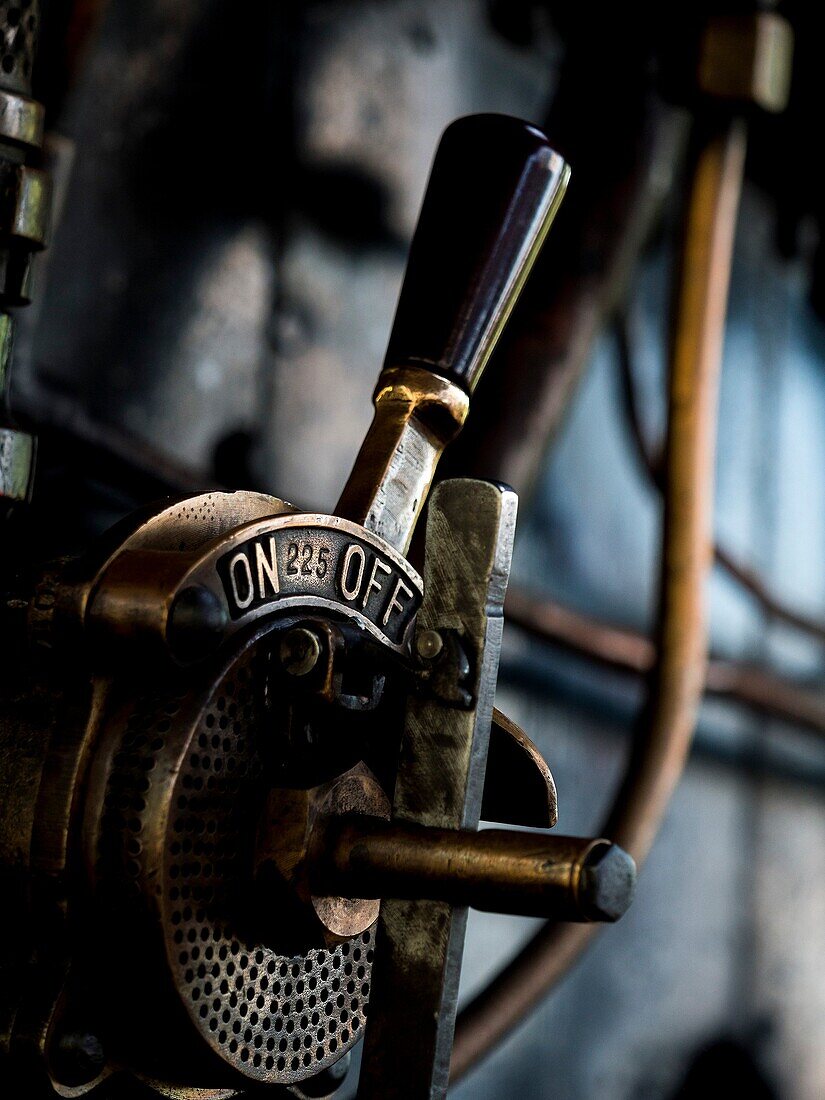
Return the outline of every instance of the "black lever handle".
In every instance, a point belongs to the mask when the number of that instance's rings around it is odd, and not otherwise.
[[[405,554],[444,448],[461,429],[467,414],[469,401],[561,201],[570,171],[537,128],[503,115],[476,115],[457,120],[446,130],[439,145],[411,249],[384,366],[374,397],[375,415],[335,512],[367,527]]]
[[[473,392],[563,196],[569,177],[569,168],[538,129],[516,118],[484,113],[458,119],[447,128],[438,147],[408,261],[384,367],[422,366]]]

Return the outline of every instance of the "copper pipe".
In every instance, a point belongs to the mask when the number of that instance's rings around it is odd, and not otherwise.
[[[753,597],[768,617],[808,635],[820,643],[825,643],[825,623],[788,606],[772,592],[758,572],[742,563],[724,547],[716,543],[714,547],[714,561],[741,587]],[[660,490],[662,486],[661,449],[647,440],[640,416],[634,383],[630,343],[625,324],[620,320],[616,327],[622,399],[627,424],[642,466],[653,485]]]
[[[735,121],[696,143],[695,166],[686,212],[684,240],[678,284],[670,370],[668,430],[664,475],[665,505],[656,661],[633,752],[604,832],[641,863],[648,852],[669,799],[681,775],[689,749],[705,677],[706,633],[704,586],[710,563],[712,487],[717,390],[737,209],[742,184],[746,139],[744,127]],[[572,964],[589,941],[593,928],[548,923],[463,1012],[458,1021],[451,1069],[453,1080],[460,1078],[522,1019]]]
[[[650,674],[655,658],[655,644],[643,634],[596,620],[539,595],[514,587],[508,594],[505,609],[508,625],[516,627],[545,642],[617,671],[641,677]],[[825,696],[762,668],[735,661],[712,656],[707,665],[704,688],[706,693],[820,735],[825,735]]]

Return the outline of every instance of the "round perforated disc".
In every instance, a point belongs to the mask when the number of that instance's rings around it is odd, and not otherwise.
[[[264,780],[258,747],[272,723],[269,676],[270,656],[265,638],[245,651],[200,699],[190,694],[144,698],[133,707],[122,727],[107,780],[98,851],[105,866],[119,864],[136,899],[148,900],[150,912],[159,925],[174,988],[201,1037],[223,1061],[246,1076],[265,1082],[291,1083],[310,1076],[339,1059],[359,1038],[364,1027],[373,952],[373,930],[334,947],[313,949],[300,956],[286,956],[278,951],[278,913],[273,913],[263,936],[260,921],[250,922],[251,860]]]

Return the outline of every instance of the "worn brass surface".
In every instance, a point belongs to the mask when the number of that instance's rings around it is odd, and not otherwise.
[[[379,902],[371,898],[355,898],[313,888],[309,875],[310,865],[324,854],[317,849],[325,840],[324,821],[356,813],[361,818],[390,818],[390,801],[366,765],[360,764],[348,772],[325,784],[310,788],[275,788],[268,792],[256,839],[255,866],[259,878],[272,871],[299,899],[308,935],[318,940],[318,927],[331,934],[327,941],[334,947],[337,940],[360,935],[378,919]]]
[[[517,831],[487,830],[479,832],[417,826],[397,821],[385,825],[352,818],[342,823],[328,820],[324,846],[326,855],[315,871],[315,882],[337,890],[384,898],[427,899],[494,912],[536,916],[568,921],[617,921],[630,904],[636,872],[631,858],[606,840],[575,838]]]
[[[558,804],[556,786],[550,769],[537,748],[520,727],[498,709],[494,707],[481,812],[482,820],[538,828],[551,828],[556,825],[558,817]]]
[[[245,869],[258,837],[265,852],[267,789],[260,753],[269,736],[278,736],[271,676],[282,667],[279,642],[267,640],[266,625],[244,644],[239,655],[190,673],[158,666],[145,684],[138,663],[120,663],[114,679],[100,679],[101,698],[92,720],[97,748],[91,764],[83,828],[86,870],[105,913],[119,912],[123,928],[146,945],[141,964],[153,978],[145,1002],[137,995],[114,1047],[128,1035],[129,1059],[149,1073],[145,1055],[166,1070],[149,1075],[166,1080],[170,1071],[221,1074],[221,1063],[255,1079],[287,1083],[307,1078],[336,1061],[357,1039],[369,990],[370,938],[377,904],[318,898],[314,946],[301,949],[298,974],[284,899],[267,894],[266,883],[249,877]],[[161,608],[173,602],[164,579],[177,574],[168,563],[197,556],[200,549],[269,524],[272,517],[290,521],[289,507],[274,498],[242,494],[207,494],[169,505],[139,519],[109,549],[104,545],[89,561],[65,604],[79,621],[93,622],[95,602],[114,566],[139,560],[167,565],[145,569],[143,584],[152,578]],[[384,797],[374,782],[361,775],[356,783],[326,784],[317,801],[363,811]],[[151,618],[152,599],[131,603],[127,593],[121,602],[121,629],[127,634],[142,606]],[[169,1021],[162,1042],[152,1029],[155,1018]],[[326,949],[322,920],[336,931]],[[342,1010],[335,1002],[342,988],[347,1000]],[[278,939],[291,946],[278,954]],[[127,589],[128,567],[121,572]]]
[[[163,648],[182,664],[204,656],[261,617],[296,607],[328,610],[355,620],[364,631],[398,652],[403,652],[414,614],[421,599],[421,579],[409,563],[381,538],[338,516],[298,513],[274,498],[263,498],[270,514],[229,528],[195,546],[177,544],[164,533],[158,543],[129,539],[73,600],[91,634],[103,645],[115,640]],[[174,624],[180,599],[195,592],[200,593],[214,627],[214,638],[204,636],[202,653],[195,644],[188,650],[173,644],[191,615]],[[174,514],[167,521],[174,528]]]
[[[50,180],[46,173],[37,169],[25,166],[17,169],[13,205],[5,231],[29,243],[33,248],[41,248],[45,246],[49,225],[51,194]]]
[[[0,427],[0,498],[19,502],[27,500],[30,496],[31,492],[36,446],[35,438],[30,434],[18,428]]]
[[[266,818],[270,760],[278,735],[278,702],[271,689],[271,671],[277,659],[277,639],[260,626],[235,656],[192,673],[155,674],[150,683],[130,682],[121,675],[110,684],[101,716],[97,750],[91,765],[82,826],[84,865],[100,919],[95,929],[105,952],[127,937],[134,946],[133,980],[116,1029],[103,1035],[117,1056],[159,1079],[222,1080],[230,1070],[254,1081],[287,1084],[306,1079],[335,1061],[357,1041],[363,1027],[372,958],[372,929],[327,946],[322,935],[296,952],[286,902],[251,873],[260,822]]]
[[[287,1083],[308,1078],[339,1059],[358,1038],[369,993],[370,941],[378,904],[325,897],[310,898],[320,913],[311,947],[301,947],[298,975],[284,904],[273,898],[267,912],[262,911],[263,887],[247,874],[267,788],[260,753],[272,754],[271,740],[283,736],[273,678],[286,676],[277,640],[268,641],[266,625],[243,643],[240,653],[191,673],[158,662],[118,660],[110,677],[111,653],[94,648],[87,654],[98,666],[93,700],[75,726],[55,703],[50,715],[64,714],[59,728],[40,737],[38,751],[30,754],[17,726],[8,727],[15,754],[7,771],[19,798],[4,803],[13,818],[3,833],[21,854],[31,850],[38,871],[66,883],[71,834],[83,837],[86,870],[103,922],[88,924],[103,952],[118,952],[124,936],[139,944],[132,994],[114,1031],[94,1012],[91,1025],[102,1030],[107,1057],[125,1060],[175,1094],[186,1095],[185,1086],[167,1083],[179,1077],[220,1081],[230,1067],[245,1077]],[[149,556],[165,563],[190,556],[239,525],[245,531],[257,516],[290,518],[283,502],[256,494],[205,494],[156,509],[132,520],[71,570],[53,569],[41,587],[38,631],[60,645],[73,635],[67,625],[87,623],[101,581],[116,562]],[[386,814],[389,805],[375,781],[361,775],[356,782],[330,783],[320,803],[326,812],[376,809]],[[11,1035],[16,1004],[0,1005],[0,1024]],[[122,601],[124,631],[142,608]],[[30,785],[22,782],[21,755],[32,760]],[[155,591],[163,593],[166,568],[155,570]],[[38,1026],[38,1042],[45,1053],[50,1026]],[[212,1016],[201,1016],[211,981]],[[222,976],[197,974],[207,960]],[[77,967],[93,966],[80,944]],[[48,990],[38,987],[41,1009],[48,1003]],[[335,929],[327,951],[323,926]],[[14,812],[20,798],[28,807],[25,816]],[[242,978],[247,982],[241,998],[236,983]]]
[[[4,1044],[40,1053],[61,1091],[86,1090],[121,1065],[168,1096],[230,1095],[239,1079],[296,1089],[345,1056],[364,1030],[380,897],[380,962],[362,1084],[362,1096],[440,1096],[446,1087],[467,906],[613,920],[629,901],[628,860],[608,843],[499,832],[473,833],[482,811],[517,824],[554,824],[556,791],[548,768],[520,729],[492,710],[516,512],[515,493],[491,482],[457,481],[442,483],[430,504],[426,553],[428,586],[414,658],[410,645],[422,595],[422,581],[404,557],[444,448],[463,426],[472,392],[562,198],[569,171],[536,129],[500,116],[451,126],[426,209],[442,213],[422,222],[392,349],[375,394],[375,418],[335,516],[298,513],[283,501],[253,493],[204,494],[149,510],[120,525],[85,558],[44,568],[28,621],[33,642],[84,663],[93,685],[82,720],[53,731],[48,751],[39,741],[26,776],[42,790],[15,843],[53,885],[55,911],[67,913],[66,882],[82,885],[74,902],[72,971],[0,1013]],[[386,666],[394,715],[406,695],[406,717],[393,801],[394,832],[381,831],[390,806],[379,782],[355,752],[376,750],[382,782],[391,787],[394,745],[374,745],[382,724],[357,725],[383,698]],[[7,221],[28,252],[44,241],[46,188],[38,172],[16,165]],[[104,1051],[83,1080],[61,1072],[74,1041],[62,1022],[65,1005],[86,1010]],[[479,227],[458,204],[451,156],[490,165],[484,134],[501,136],[503,153],[472,194]],[[463,303],[454,317],[437,294],[427,333],[434,355],[416,355],[408,309],[433,289],[425,276],[434,259],[433,277]],[[102,1010],[111,977],[94,969],[99,957],[123,959],[123,943],[130,946],[122,970],[128,993],[115,1020]],[[329,822],[355,816],[361,830],[344,856]],[[447,272],[437,228],[464,224]],[[336,661],[349,645],[355,656],[352,688],[341,688]],[[498,782],[484,784],[492,724]],[[332,864],[346,889],[337,890],[322,872]]]
[[[92,619],[91,606],[111,567],[116,567],[121,555],[151,553],[155,562],[166,561],[170,579],[180,575],[203,546],[247,522],[294,511],[293,507],[276,497],[245,491],[231,493],[209,492],[148,506],[117,525],[80,559],[49,564],[42,569],[29,612],[29,634],[36,648],[49,649],[62,645],[89,646],[83,632]],[[139,637],[143,627],[156,640],[167,622],[162,610],[146,601],[142,588],[155,584],[151,577],[135,573],[130,582],[128,575],[120,584],[131,588],[135,606],[131,607],[122,589],[113,599],[119,614],[104,621],[103,632],[122,638]],[[174,594],[164,591],[161,597],[168,613]],[[112,652],[109,644],[103,652]]]
[[[30,265],[32,253],[44,247],[49,224],[51,192],[50,181],[46,173],[28,163],[37,153],[42,142],[44,115],[43,106],[30,99],[32,67],[39,28],[39,5],[32,2],[23,18],[20,8],[8,4],[0,6],[0,39],[4,43],[2,71],[0,75],[0,312],[7,307],[27,304],[30,292]],[[0,417],[0,426],[6,424]]]
[[[361,524],[377,534],[402,554],[407,551],[418,518],[426,500],[439,460],[446,446],[460,431],[469,410],[469,398],[459,386],[422,368],[389,368],[383,372],[374,396],[375,416],[336,508],[336,513]]]
[[[780,112],[787,106],[792,78],[793,34],[791,26],[783,16],[771,11],[759,11],[740,15],[718,16],[709,21],[702,40],[697,76],[699,88],[709,96],[752,104],[771,112]]]
[[[0,88],[0,140],[6,140],[36,149],[42,145],[45,113],[43,106],[35,100]]]
[[[10,413],[9,404],[10,373],[12,356],[14,323],[8,314],[0,312],[0,498],[11,504],[27,500],[31,494],[36,448],[36,440],[31,434],[16,426]]]
[[[393,801],[393,818],[433,828],[472,829],[478,825],[502,629],[502,608],[511,560],[517,501],[509,489],[478,480],[442,481],[433,494],[428,511],[425,562],[425,597],[416,626],[419,631],[458,632],[470,656],[466,687],[472,702],[463,708],[434,695],[409,696]],[[383,902],[378,928],[375,980],[363,1058],[360,1093],[363,1099],[438,1096],[445,1094],[467,910],[453,909],[447,902],[390,899]]]

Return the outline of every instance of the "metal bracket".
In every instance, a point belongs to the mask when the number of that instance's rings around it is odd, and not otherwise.
[[[432,695],[408,698],[393,808],[393,819],[436,828],[475,829],[479,821],[502,633],[504,596],[510,569],[518,499],[511,489],[489,482],[459,479],[441,483],[430,497],[425,558],[425,595],[418,619],[418,632],[457,630],[472,641],[476,657],[467,682],[474,703],[465,710]],[[438,1098],[446,1094],[467,910],[436,901],[386,899],[382,903],[377,936],[375,965],[359,1097],[363,1100]]]

